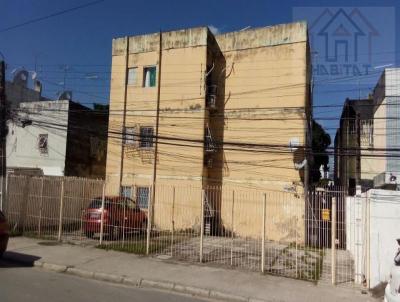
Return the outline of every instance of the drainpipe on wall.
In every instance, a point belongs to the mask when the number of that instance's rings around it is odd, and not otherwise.
[[[127,36],[126,39],[126,53],[125,70],[124,91],[124,103],[123,114],[122,129],[121,146],[121,150],[120,171],[119,188],[119,193],[117,194],[121,194],[121,189],[123,176],[124,154],[125,147],[124,144],[125,136],[126,118],[127,96],[128,84],[127,86],[128,81],[129,53],[129,36]]]
[[[152,178],[152,183],[151,192],[152,194],[148,209],[148,222],[147,231],[146,250],[146,254],[149,254],[150,239],[152,223],[153,211],[155,198],[156,192],[155,194],[156,176],[157,167],[158,149],[159,122],[160,101],[161,83],[161,76],[162,54],[162,32],[160,29],[159,38],[159,50],[158,69],[157,98],[156,121],[155,133],[154,142],[155,146],[154,153],[153,169]]]

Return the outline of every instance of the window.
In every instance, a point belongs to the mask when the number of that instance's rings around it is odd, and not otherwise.
[[[361,120],[361,137],[362,145],[366,145],[372,147],[373,145],[373,119],[370,119],[366,120]]]
[[[130,186],[121,186],[121,195],[122,197],[126,197],[131,198],[132,196],[132,187]]]
[[[137,67],[132,67],[134,68],[128,68],[128,77],[127,84],[130,85],[135,85],[137,82]]]
[[[149,188],[147,187],[137,187],[136,190],[136,202],[139,207],[147,209],[148,208],[149,196]]]
[[[123,143],[127,145],[131,145],[135,144],[136,139],[135,138],[135,127],[125,127],[123,138]]]
[[[153,127],[140,127],[140,147],[143,148],[151,148],[153,147],[153,143],[154,131]]]
[[[38,148],[40,153],[43,154],[47,154],[48,152],[48,134],[39,134],[38,139]]]
[[[144,68],[143,83],[143,87],[155,87],[156,85],[156,67],[154,66],[150,66],[152,67],[146,67]]]

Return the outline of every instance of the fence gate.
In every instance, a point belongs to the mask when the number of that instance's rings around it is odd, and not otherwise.
[[[306,210],[307,218],[306,217],[307,240],[307,244],[320,248],[331,248],[332,244],[331,240],[332,236],[332,200],[334,196],[336,199],[336,228],[337,248],[342,249],[346,248],[345,212],[345,192],[343,187],[339,186],[331,186],[327,187],[317,187],[312,189],[309,193],[309,198]]]
[[[350,235],[346,233],[346,192],[342,186],[328,186],[326,187],[317,187],[310,190],[308,201],[306,205],[306,240],[308,245],[320,249],[323,253],[323,264],[320,282],[325,282],[339,284],[353,284],[354,280],[354,260],[351,254],[347,249],[346,244],[346,236]],[[333,201],[334,197],[336,202],[336,206],[333,206]],[[335,236],[332,236],[332,230],[335,230]],[[334,246],[332,240],[336,241]]]

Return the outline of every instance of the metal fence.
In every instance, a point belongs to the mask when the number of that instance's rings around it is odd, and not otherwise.
[[[138,254],[145,254],[162,259],[174,259],[187,262],[230,267],[313,281],[323,281],[339,283],[353,283],[352,258],[347,255],[344,244],[344,210],[342,200],[344,196],[340,190],[323,189],[316,190],[306,196],[295,193],[268,191],[230,186],[212,186],[206,187],[157,185],[153,203],[151,191],[146,193],[150,201],[146,204],[138,201],[137,196],[132,199],[111,194],[120,190],[103,181],[68,177],[43,177],[9,176],[7,182],[7,198],[3,206],[10,223],[13,233],[53,240],[76,243]]]

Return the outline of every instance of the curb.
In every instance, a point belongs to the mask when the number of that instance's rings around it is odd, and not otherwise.
[[[24,265],[36,267],[41,269],[58,273],[63,273],[87,279],[91,279],[113,283],[122,284],[133,287],[142,288],[153,288],[163,290],[205,298],[209,298],[217,300],[241,302],[269,302],[266,300],[261,300],[248,297],[240,296],[218,291],[201,288],[190,286],[186,286],[181,284],[156,280],[146,279],[140,279],[138,280],[123,276],[91,271],[83,270],[75,267],[50,263],[39,261],[28,261],[19,257],[14,257],[5,254],[4,259],[20,263]]]

